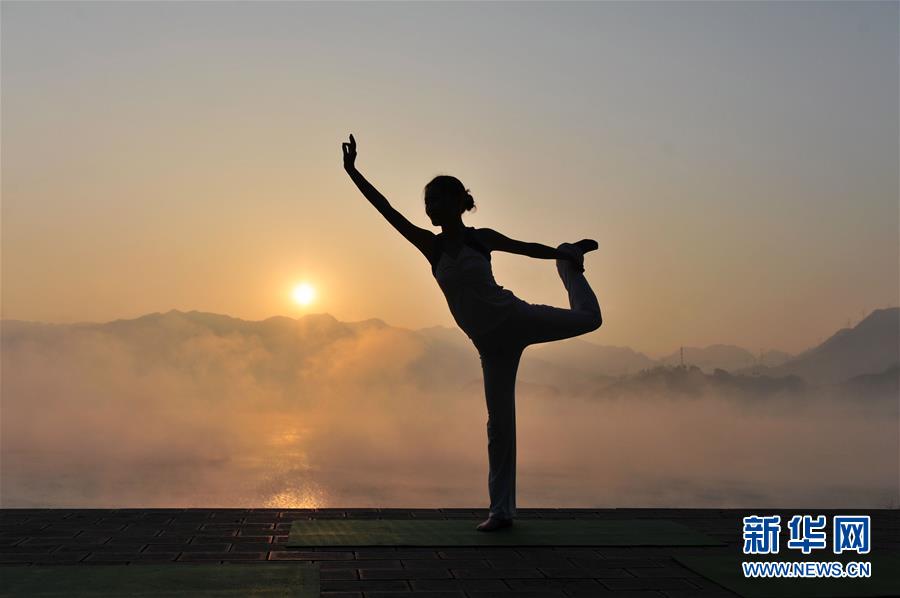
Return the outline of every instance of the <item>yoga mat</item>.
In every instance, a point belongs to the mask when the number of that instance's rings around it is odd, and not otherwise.
[[[490,532],[481,532],[474,528],[480,521],[463,519],[443,520],[312,519],[292,521],[287,547],[340,546],[491,546],[500,545],[605,546],[693,546],[700,545],[723,546],[721,542],[683,525],[668,520],[650,519],[637,520],[557,519],[547,520],[519,519],[510,527]]]
[[[893,597],[900,596],[900,553],[884,553],[878,554],[874,553],[859,555],[854,554],[852,559],[838,558],[832,553],[823,553],[821,557],[813,560],[820,562],[840,561],[871,562],[871,578],[774,578],[744,577],[740,562],[745,561],[760,561],[755,555],[674,556],[676,560],[697,573],[747,598],[790,598]],[[800,560],[784,554],[782,559],[768,559],[787,561]]]
[[[162,565],[114,565],[0,566],[0,596],[33,597],[61,596],[72,597],[154,597],[187,596],[210,597],[217,596],[251,597],[288,596],[299,598],[319,598],[319,567],[314,563],[232,564],[186,564],[174,563]]]

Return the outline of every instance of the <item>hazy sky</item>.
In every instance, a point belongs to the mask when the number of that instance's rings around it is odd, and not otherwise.
[[[341,144],[352,131],[358,142],[359,170],[412,222],[427,228],[421,189],[435,174],[453,173],[471,190],[479,210],[463,216],[470,226],[495,228],[510,237],[552,245],[592,236],[601,248],[586,258],[587,273],[603,308],[604,326],[585,339],[658,353],[721,341],[758,349],[802,350],[875,308],[897,305],[900,280],[898,192],[898,58],[898,2],[477,2],[2,2],[2,317],[57,322],[127,318],[170,309],[210,311],[247,319],[325,311],[344,321],[377,317],[399,327],[455,325],[426,260],[368,204],[342,169]],[[552,261],[494,253],[496,280],[529,302],[566,306],[566,296]],[[317,288],[317,301],[306,308],[293,304],[290,289],[304,280]]]

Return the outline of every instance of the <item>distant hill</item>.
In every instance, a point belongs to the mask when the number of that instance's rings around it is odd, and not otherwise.
[[[738,346],[723,344],[714,344],[703,348],[693,347],[684,347],[684,364],[696,366],[706,373],[712,373],[717,369],[722,369],[734,373],[751,373],[761,367],[771,367],[780,365],[792,358],[790,354],[782,351],[772,350],[763,352],[761,356],[755,355],[748,350]],[[681,349],[658,359],[657,364],[673,366],[681,364]]]
[[[767,367],[779,366],[793,357],[790,353],[777,350],[763,351],[760,361],[760,365]]]
[[[571,368],[602,376],[620,376],[632,374],[661,365],[680,365],[680,355],[678,351],[659,359],[654,359],[627,346],[602,345],[576,337],[548,343],[542,343],[530,346],[526,353],[527,357],[554,363],[562,367]],[[763,367],[780,365],[792,357],[789,353],[775,350],[764,352],[761,361],[747,350],[733,345],[715,344],[703,348],[685,347],[685,365],[693,365],[710,374],[719,368],[736,373],[751,373],[762,363]],[[435,327],[419,329],[421,334],[463,347],[471,347],[471,342],[459,328]]]
[[[635,373],[643,369],[656,365],[656,361],[628,347],[600,345],[577,338],[533,345],[526,350],[526,355],[594,374],[613,376]]]
[[[563,368],[576,370],[596,376],[613,376],[634,373],[642,369],[654,366],[657,362],[643,354],[626,347],[599,345],[576,337],[548,343],[541,343],[529,346],[525,353],[525,358],[554,364]],[[429,338],[442,341],[467,350],[475,351],[474,347],[469,339],[460,329],[435,326],[419,329],[420,333]]]
[[[417,332],[425,337],[435,341],[444,342],[461,348],[475,350],[471,342],[462,330],[456,327],[434,326],[420,329]]]
[[[724,398],[755,399],[780,394],[801,394],[806,388],[806,384],[801,378],[794,376],[780,377],[733,375],[721,369],[716,369],[713,374],[706,374],[698,366],[666,366],[662,365],[643,371],[638,374],[624,378],[597,391],[594,396],[598,398],[624,398],[629,397],[677,399],[682,398],[695,398],[708,395]]]
[[[779,366],[765,369],[764,374],[771,376],[795,375],[817,384],[832,384],[867,374],[879,374],[900,362],[900,308],[894,307],[876,310],[852,328],[841,329],[821,344],[805,351]]]
[[[696,366],[705,372],[711,373],[717,368],[731,371],[752,366],[757,363],[757,358],[749,351],[743,348],[732,345],[722,344],[715,344],[703,348],[693,347],[684,347],[683,364]],[[668,355],[661,357],[658,361],[660,365],[681,365],[681,353],[680,349]]]
[[[524,389],[526,385],[545,388],[552,394],[563,392],[575,396],[581,395],[597,385],[609,383],[606,374],[610,367],[602,360],[606,349],[575,338],[555,343],[532,345],[524,353],[518,372],[518,388]],[[483,384],[480,361],[477,351],[469,338],[458,328],[436,326],[421,329],[417,332],[429,340],[429,351],[444,358],[453,355],[477,365],[476,379],[468,381],[468,386],[481,388]],[[442,373],[446,376],[451,375],[448,369],[449,360],[443,360]],[[557,349],[551,345],[564,345]],[[634,354],[629,348],[625,350]],[[440,375],[434,371],[433,376]]]
[[[842,395],[852,399],[873,400],[877,401],[884,400],[891,400],[896,402],[900,394],[900,364],[895,364],[879,373],[859,375],[849,379],[838,385]]]
[[[14,350],[19,342],[57,344],[61,352],[73,333],[121,343],[141,365],[179,364],[181,344],[202,352],[202,336],[220,337],[234,351],[261,349],[264,353],[253,357],[267,360],[258,370],[281,380],[308,362],[315,368],[324,359],[334,360],[361,338],[377,335],[378,341],[367,341],[355,350],[371,352],[372,358],[353,356],[349,359],[368,359],[353,367],[367,368],[369,363],[401,358],[408,381],[423,390],[437,386],[446,388],[481,384],[481,366],[476,348],[459,328],[437,326],[416,330],[394,327],[377,318],[345,323],[326,313],[310,314],[297,318],[275,316],[259,321],[249,321],[209,312],[173,310],[102,323],[51,324],[13,320],[2,320],[4,350]],[[602,390],[652,392],[668,390],[676,394],[714,386],[734,388],[752,393],[766,389],[795,388],[798,378],[813,385],[828,385],[848,381],[846,389],[880,396],[897,388],[891,376],[899,362],[900,307],[876,310],[852,329],[841,329],[822,344],[785,361],[787,354],[773,350],[763,356],[763,366],[744,348],[722,344],[685,349],[685,368],[670,367],[681,360],[678,351],[658,361],[627,347],[600,345],[577,338],[533,345],[526,350],[518,373],[521,383],[575,395],[592,396]],[[788,382],[769,383],[765,380],[791,378]]]

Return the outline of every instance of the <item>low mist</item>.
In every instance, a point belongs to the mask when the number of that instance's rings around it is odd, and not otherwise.
[[[207,321],[172,312],[161,316],[101,325],[48,325],[5,321],[3,330],[0,495],[1,507],[487,507],[487,416],[477,352],[375,321],[346,325],[326,316],[315,320],[274,319],[251,323],[225,318]],[[855,395],[838,387],[788,386],[753,394],[710,383],[675,395],[631,377],[585,376],[573,392],[571,372],[537,368],[529,346],[524,355],[517,388],[518,507],[641,507],[898,508],[898,401]]]

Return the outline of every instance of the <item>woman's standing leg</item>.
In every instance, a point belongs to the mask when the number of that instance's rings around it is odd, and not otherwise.
[[[557,259],[556,267],[568,294],[570,310],[547,305],[526,303],[522,305],[518,320],[518,333],[525,345],[554,341],[574,337],[598,329],[602,323],[601,309],[598,300],[583,273],[571,260]],[[559,247],[570,245],[573,251],[581,251],[575,246],[564,242]]]
[[[489,350],[479,350],[483,370],[485,394],[488,413],[487,429],[489,466],[488,484],[490,499],[490,518],[513,519],[516,513],[515,491],[516,487],[516,440],[515,391],[516,375],[523,348],[512,343],[503,343],[502,340]]]

